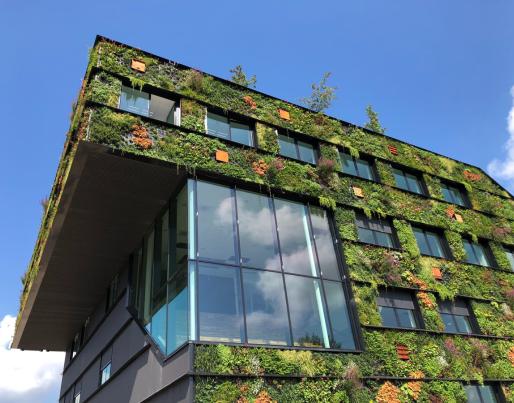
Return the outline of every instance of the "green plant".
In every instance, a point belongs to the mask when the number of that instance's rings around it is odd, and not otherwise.
[[[256,86],[256,82],[257,80],[255,75],[248,77],[247,76],[243,69],[241,65],[238,65],[229,71],[232,73],[231,80],[237,84],[250,88],[255,88]]]
[[[329,108],[332,102],[335,98],[335,92],[337,88],[326,84],[331,75],[331,72],[325,72],[319,84],[314,83],[311,87],[312,91],[311,96],[301,99],[301,103],[305,105],[308,108],[316,112],[321,112]]]
[[[383,128],[379,120],[378,115],[374,110],[370,104],[366,108],[366,113],[368,117],[368,121],[365,125],[364,127],[377,133],[385,134],[385,128]]]

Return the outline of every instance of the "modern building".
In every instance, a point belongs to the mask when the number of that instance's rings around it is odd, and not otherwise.
[[[59,402],[371,402],[514,402],[514,206],[512,196],[481,169],[395,139],[304,108],[103,37],[96,38],[25,283],[13,346],[20,349],[66,351]]]

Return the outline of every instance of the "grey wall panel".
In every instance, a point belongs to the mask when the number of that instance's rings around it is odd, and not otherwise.
[[[128,326],[116,339],[113,344],[112,357],[112,368],[111,370],[113,373],[117,371],[144,346],[147,344],[146,338],[144,332],[134,320]]]
[[[179,381],[174,384],[170,387],[146,401],[145,403],[189,403],[193,402],[193,393],[194,385],[192,377],[184,377]]]
[[[81,379],[81,399],[82,401],[92,394],[98,388],[99,384],[99,376],[100,360],[98,359],[94,361],[94,362],[83,375]]]

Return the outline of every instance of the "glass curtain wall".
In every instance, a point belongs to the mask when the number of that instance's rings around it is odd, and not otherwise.
[[[202,181],[189,180],[187,185],[170,204],[169,208],[156,223],[154,229],[145,237],[142,248],[133,254],[133,304],[142,323],[158,345],[169,354],[189,339],[204,342],[345,349],[352,350],[356,348],[353,329],[350,320],[345,289],[336,252],[337,246],[326,210],[314,206]]]

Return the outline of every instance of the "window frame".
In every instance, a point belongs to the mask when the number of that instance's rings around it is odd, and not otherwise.
[[[455,182],[452,182],[447,180],[441,179],[440,181],[441,193],[445,202],[467,208],[471,208],[471,205],[469,197],[465,187]],[[447,200],[444,195],[443,186],[445,186],[450,194],[452,189],[458,191],[462,199],[463,204],[457,203],[451,195],[451,200]]]
[[[99,386],[101,386],[110,380],[110,379],[112,375],[112,358],[113,346],[111,345],[108,347],[102,353],[100,359],[99,381]],[[109,372],[109,376],[103,382],[103,376],[104,370],[108,367],[110,367]],[[104,365],[104,357],[105,357],[108,356],[108,360],[106,360]]]
[[[484,383],[483,385],[477,384],[472,384],[464,385],[464,389],[467,387],[471,387],[476,388],[480,401],[480,403],[487,403],[482,395],[481,388],[482,387],[489,387],[492,393],[492,394],[496,401],[496,403],[502,403],[506,401],[502,392],[501,393],[501,388],[498,387],[498,385],[489,383]],[[465,389],[466,396],[467,398],[467,392]]]
[[[315,166],[320,157],[319,146],[319,142],[313,139],[302,136],[295,133],[291,134],[287,129],[284,131],[279,129],[275,129],[277,133],[277,138],[279,145],[279,155],[284,158],[288,158],[297,161]],[[292,140],[295,148],[296,157],[287,156],[281,153],[280,140],[280,136],[286,137]],[[306,161],[300,158],[300,150],[298,142],[301,142],[310,145],[312,148],[314,156],[314,162]]]
[[[210,106],[205,106],[205,111],[204,132],[208,135],[214,137],[223,141],[228,141],[238,145],[252,148],[256,148],[256,121],[249,118],[241,115],[235,114],[230,111],[223,111],[218,108]],[[208,124],[209,118],[209,113],[211,113],[227,119],[228,126],[229,130],[228,134],[228,138],[221,137],[216,135],[209,132],[209,128]],[[232,135],[232,123],[236,123],[248,126],[251,132],[250,139],[250,144],[243,143],[233,140]]]
[[[355,221],[355,225],[357,229],[357,235],[359,228],[365,229],[371,231],[374,239],[375,243],[371,243],[363,241],[358,237],[358,242],[370,245],[387,248],[389,249],[400,250],[401,247],[397,235],[396,230],[390,218],[386,218],[382,219],[378,218],[368,218],[364,213],[360,211],[356,211],[355,214],[356,218]],[[370,221],[385,221],[390,228],[392,233],[389,233],[372,229],[369,228]],[[392,245],[391,247],[382,245],[377,241],[377,237],[376,232],[378,232],[389,235],[391,239]],[[357,224],[360,219],[369,227],[361,227]],[[384,226],[383,222],[378,224]]]
[[[426,185],[425,181],[423,177],[423,173],[406,167],[395,164],[391,164],[391,168],[393,176],[395,179],[395,187],[404,191],[417,195],[427,197],[429,196],[428,189]],[[410,189],[409,183],[406,178],[406,174],[409,174],[415,177],[421,191],[422,192],[417,192]],[[396,170],[400,171],[407,185],[407,189],[399,186],[396,180],[395,171]]]
[[[425,326],[423,318],[417,298],[416,293],[411,290],[404,289],[400,288],[381,288],[377,297],[377,306],[392,308],[394,311],[395,319],[398,325],[396,326],[391,326],[383,325],[383,321],[381,316],[382,326],[384,327],[400,329],[415,330],[421,330],[425,329]],[[412,301],[413,309],[406,308],[402,308],[389,305],[382,305],[378,302],[381,297],[382,299],[387,298],[394,300],[394,297],[387,297],[382,295],[389,292],[402,293],[409,296],[411,303]],[[399,325],[400,321],[397,310],[399,309],[411,311],[415,323],[415,327],[403,327]]]
[[[339,157],[341,161],[341,168],[339,173],[353,177],[362,179],[377,183],[381,183],[380,177],[377,170],[375,160],[372,156],[364,155],[360,154],[359,158],[353,157],[350,153],[343,149],[338,149]],[[354,167],[356,173],[357,171],[357,175],[356,175],[343,171],[344,162],[343,164],[341,153],[346,155],[352,160]],[[372,179],[368,179],[368,178],[359,174],[359,168],[356,160],[359,160],[367,163],[370,169]]]
[[[503,245],[502,246],[503,249],[510,266],[510,270],[514,272],[514,250],[511,246]],[[511,256],[511,258],[508,257]]]
[[[471,246],[475,259],[479,261],[475,248],[475,244],[481,247],[484,254],[486,260],[488,264],[487,265],[483,265],[479,263],[469,262],[468,257],[467,251],[465,247],[464,248],[466,254],[465,259],[463,262],[464,263],[477,266],[489,268],[493,268],[493,269],[498,267],[496,260],[493,254],[488,242],[482,239],[479,239],[478,242],[473,242],[469,237],[462,237],[463,246],[464,246],[464,242],[468,242]]]
[[[442,257],[432,254],[426,254],[422,252],[416,238],[416,242],[422,256],[429,256],[438,259],[453,260],[454,258],[443,230],[439,228],[427,226],[422,224],[414,223],[410,223],[413,233],[415,233],[415,229],[418,229],[422,231],[427,245],[431,252],[432,248],[429,241],[428,242],[427,232],[437,235],[438,239],[439,239],[444,256]]]
[[[446,330],[446,326],[444,332],[449,334],[472,335],[481,335],[482,333],[475,315],[470,302],[469,298],[463,297],[457,297],[452,301],[444,301],[437,297],[437,311],[440,317],[443,322],[442,314],[449,315],[452,317],[452,321],[455,327],[458,328],[458,325],[455,319],[456,316],[466,317],[470,328],[470,332],[454,332]],[[458,313],[452,312],[450,313],[446,312],[442,312],[441,305],[444,304],[451,304],[450,310],[461,309],[466,309],[468,315],[463,315]],[[464,308],[455,306],[458,302],[464,304]]]

